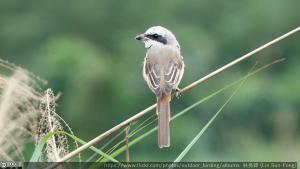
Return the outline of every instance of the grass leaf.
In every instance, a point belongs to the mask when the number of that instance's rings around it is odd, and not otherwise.
[[[30,160],[30,162],[37,162],[40,156],[41,156],[42,150],[46,143],[48,139],[52,137],[54,135],[59,134],[63,134],[67,135],[74,140],[82,144],[86,144],[86,142],[79,138],[69,133],[62,131],[54,131],[56,132],[49,133],[42,137],[40,141],[36,147],[32,156]],[[113,162],[118,162],[117,160],[110,156],[93,146],[92,146],[89,148],[98,154],[102,156],[106,159]]]
[[[240,84],[234,91],[226,101],[214,115],[209,121],[200,131],[192,140],[181,153],[174,161],[174,163],[179,162],[180,162],[185,155],[189,152],[192,147],[196,143],[206,130],[216,118],[220,113],[233,97],[244,83],[246,79],[244,79]],[[174,167],[173,166],[168,169],[172,169]]]

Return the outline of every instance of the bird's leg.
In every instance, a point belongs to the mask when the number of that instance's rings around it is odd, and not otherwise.
[[[182,95],[181,90],[181,89],[177,87],[175,89],[175,95],[178,100]]]

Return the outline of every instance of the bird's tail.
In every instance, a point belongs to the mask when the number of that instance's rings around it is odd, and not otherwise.
[[[160,148],[167,147],[171,146],[170,145],[170,130],[169,126],[170,116],[170,103],[171,95],[169,94],[162,93],[157,99],[157,106],[158,124],[158,144]]]

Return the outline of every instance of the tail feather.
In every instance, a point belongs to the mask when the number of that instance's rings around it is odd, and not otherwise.
[[[158,144],[160,148],[167,147],[171,146],[170,145],[170,130],[169,126],[170,116],[170,98],[171,98],[170,94],[168,94],[162,93],[160,97],[157,98],[157,106],[158,124]]]

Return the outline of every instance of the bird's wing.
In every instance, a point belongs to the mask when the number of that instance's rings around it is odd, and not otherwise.
[[[146,81],[150,89],[158,96],[161,94],[160,89],[160,84],[161,80],[160,71],[161,73],[159,65],[154,59],[150,59],[152,58],[146,56],[144,63],[144,78]]]
[[[164,80],[165,84],[164,91],[167,93],[171,93],[172,89],[177,87],[181,80],[184,70],[184,65],[182,57],[180,56],[173,55],[169,60],[167,64],[165,65],[164,70]]]
[[[148,50],[145,60],[144,65],[144,77],[147,82],[150,89],[158,96],[160,96],[161,92],[167,93],[171,93],[172,89],[177,87],[182,77],[184,69],[184,65],[182,57],[174,49],[168,48],[158,48],[154,49]]]

